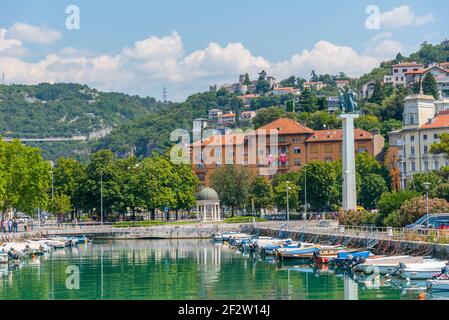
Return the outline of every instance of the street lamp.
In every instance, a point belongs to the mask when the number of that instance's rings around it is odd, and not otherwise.
[[[53,170],[54,166],[54,162],[52,161],[50,161],[51,169],[51,177],[52,181],[51,192],[52,200],[54,197],[54,172]]]
[[[290,188],[289,185],[289,181],[286,181],[286,199],[287,207],[286,205],[287,222],[289,222],[289,193],[288,193]]]
[[[304,169],[304,207],[303,220],[306,221],[307,215],[307,164],[305,164]]]
[[[100,171],[100,179],[101,177],[100,184],[100,205],[101,221],[101,225],[103,225],[103,173],[104,172]]]
[[[426,191],[426,215],[427,229],[430,229],[429,216],[429,207],[428,198],[429,188],[431,184],[432,183],[426,182],[423,183],[423,184]]]

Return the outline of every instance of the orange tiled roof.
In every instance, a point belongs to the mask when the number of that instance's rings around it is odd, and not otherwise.
[[[393,65],[392,67],[409,67],[420,66],[424,66],[423,64],[419,64],[415,62],[411,62],[407,63],[402,63]]]
[[[319,130],[315,131],[313,135],[306,140],[306,142],[314,142],[337,141],[341,141],[342,139],[342,131],[341,129],[338,129],[334,130]],[[373,135],[370,133],[364,130],[360,129],[355,129],[354,132],[354,136],[355,140],[363,140],[372,139]]]
[[[293,120],[288,118],[280,118],[256,130],[256,132],[261,129],[266,130],[278,130],[278,134],[288,134],[309,133],[313,133],[314,131],[308,127],[304,126]]]
[[[238,96],[238,98],[247,99],[259,97],[259,95],[257,94],[248,94],[244,95]]]
[[[219,146],[230,145],[243,144],[246,137],[242,134],[227,134],[225,135],[214,135],[206,138],[201,141],[200,140],[196,141],[191,144],[192,147],[206,146],[210,145],[211,146]]]
[[[441,70],[447,73],[449,73],[449,70],[442,68],[441,65],[439,66],[435,66],[428,68],[423,69],[416,71],[407,72],[406,74],[423,74],[434,68],[440,69]]]
[[[230,113],[232,114],[223,114],[218,117],[234,117],[237,115]]]
[[[442,128],[449,127],[449,111],[441,111],[443,112],[439,112],[434,119],[433,118],[431,123],[428,123],[424,124],[420,127],[423,129],[427,129]]]

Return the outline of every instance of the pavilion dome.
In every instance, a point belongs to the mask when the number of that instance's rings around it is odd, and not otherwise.
[[[197,200],[200,201],[219,201],[219,197],[217,193],[214,189],[210,188],[204,188],[200,190],[197,195]]]

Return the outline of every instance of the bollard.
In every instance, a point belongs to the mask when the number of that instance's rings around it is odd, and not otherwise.
[[[339,228],[339,233],[345,233],[345,226],[344,225],[340,225]]]
[[[393,236],[393,228],[391,227],[387,227],[387,237],[392,238]]]

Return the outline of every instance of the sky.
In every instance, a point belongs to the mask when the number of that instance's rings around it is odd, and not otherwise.
[[[407,55],[417,50],[422,42],[438,43],[448,37],[449,25],[445,20],[449,7],[449,0],[424,1],[420,0],[399,1],[393,0],[347,0],[343,1],[325,0],[310,1],[290,0],[229,0],[225,1],[185,0],[136,0],[132,1],[116,0],[70,0],[0,0],[0,74],[5,72],[5,83],[36,84],[42,82],[78,82],[105,91],[116,91],[162,99],[162,89],[166,86],[169,101],[181,101],[191,94],[207,90],[209,85],[236,82],[239,74],[248,72],[253,79],[262,68],[279,80],[292,75],[308,78],[311,72],[337,74],[342,71],[351,76],[358,76],[369,71],[383,61],[395,57],[398,52]]]

